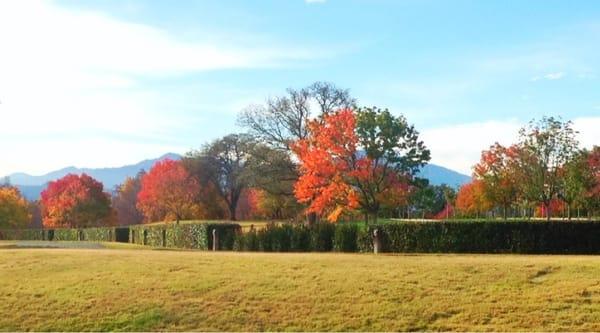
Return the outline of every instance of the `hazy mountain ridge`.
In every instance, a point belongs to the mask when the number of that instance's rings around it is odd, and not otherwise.
[[[158,158],[145,160],[135,164],[109,168],[84,168],[68,167],[38,176],[29,175],[25,173],[16,173],[9,175],[11,183],[16,185],[21,191],[25,197],[31,200],[39,199],[40,194],[46,187],[48,182],[61,178],[70,173],[78,174],[85,173],[102,182],[106,190],[110,191],[117,185],[121,184],[127,177],[133,177],[141,170],[147,171],[157,162],[168,158],[177,160],[182,156],[174,153],[168,153]],[[470,177],[450,169],[433,164],[428,164],[422,170],[418,176],[429,179],[430,183],[434,185],[446,184],[455,187],[457,187],[469,181]]]

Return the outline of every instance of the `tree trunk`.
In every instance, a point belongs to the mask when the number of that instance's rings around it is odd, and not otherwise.
[[[236,221],[236,205],[232,204],[233,205],[229,205],[230,220],[232,221]]]
[[[308,226],[313,226],[316,222],[317,217],[316,213],[312,212],[311,212],[307,214],[307,222]]]
[[[551,217],[550,202],[546,203],[547,202],[544,202],[546,216],[546,220],[549,222]]]
[[[569,204],[567,204],[567,216],[569,221],[571,221],[572,218],[571,213],[571,205]]]

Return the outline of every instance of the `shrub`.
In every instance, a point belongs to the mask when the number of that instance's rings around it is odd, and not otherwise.
[[[335,229],[333,243],[333,247],[335,251],[342,252],[357,252],[358,248],[357,241],[359,227],[355,224],[339,224]]]
[[[421,252],[444,253],[525,253],[540,254],[544,253],[553,254],[587,254],[600,253],[600,222],[569,222],[565,221],[555,222],[523,221],[519,222],[473,221],[454,222],[404,222],[370,226],[365,234],[359,234],[358,238],[359,242],[358,247],[361,251],[372,251],[372,240],[370,236],[375,228],[379,228],[384,252]]]

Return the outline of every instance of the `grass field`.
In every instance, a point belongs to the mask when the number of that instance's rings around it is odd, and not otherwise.
[[[586,330],[600,331],[600,257],[584,256],[442,255],[290,254],[229,253],[141,250],[137,248],[117,249],[16,249],[6,245],[0,252],[0,326],[1,330],[95,330],[252,330],[494,330]]]

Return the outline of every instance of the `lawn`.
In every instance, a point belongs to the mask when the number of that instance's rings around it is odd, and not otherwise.
[[[6,245],[0,252],[0,328],[4,330],[100,331],[111,330],[251,330],[395,330],[484,330],[488,331],[547,330],[600,330],[600,257],[586,256],[444,255],[305,254],[223,253],[134,249],[17,249]]]

